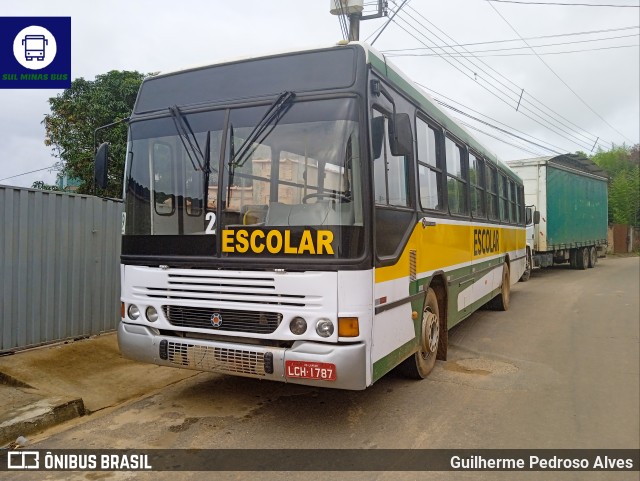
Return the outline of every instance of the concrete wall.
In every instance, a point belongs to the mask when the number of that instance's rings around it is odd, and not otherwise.
[[[0,186],[0,352],[12,350],[64,339],[91,335],[115,329],[119,318],[120,280],[119,276],[121,217],[122,203],[89,196],[52,192],[6,186]]]

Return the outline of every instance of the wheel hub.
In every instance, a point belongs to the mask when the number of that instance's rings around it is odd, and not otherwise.
[[[422,350],[425,355],[435,354],[437,351],[439,339],[439,324],[437,315],[430,311],[425,311],[423,317]]]

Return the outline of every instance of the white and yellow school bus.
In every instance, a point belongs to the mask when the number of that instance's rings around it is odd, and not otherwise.
[[[448,330],[488,301],[500,309],[508,309],[510,287],[525,271],[524,203],[521,180],[443,112],[426,95],[379,54],[361,42],[240,60],[153,76],[143,82],[130,121],[125,175],[122,250],[122,318],[118,332],[120,349],[127,358],[163,365],[323,387],[363,390],[397,366],[413,378],[423,378],[433,369],[436,358],[446,359]]]

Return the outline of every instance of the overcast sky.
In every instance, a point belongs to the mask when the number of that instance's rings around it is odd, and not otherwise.
[[[522,41],[466,46],[467,50],[491,50],[471,59],[434,56],[401,56],[389,58],[411,78],[435,92],[436,98],[450,97],[465,112],[480,117],[469,108],[486,115],[480,118],[495,124],[496,120],[536,138],[535,142],[562,152],[589,151],[598,136],[602,145],[639,142],[640,100],[638,29],[621,29],[640,25],[640,9],[526,5],[505,3],[490,3],[485,0],[410,0],[377,40],[374,47],[390,55],[401,50],[437,45],[487,42],[544,36],[551,37],[526,41],[531,45],[567,43],[535,49],[541,57],[532,54]],[[146,72],[165,71],[242,56],[253,56],[289,49],[331,45],[342,38],[338,17],[329,14],[329,0],[246,0],[242,1],[176,0],[28,0],[3,3],[0,16],[71,16],[72,28],[72,78],[83,77],[89,79],[113,69]],[[43,116],[49,111],[47,99],[61,92],[54,90],[0,90],[0,179],[51,166],[57,160],[44,144]],[[517,148],[479,132],[473,134],[503,160],[549,155],[548,151],[456,114],[487,133],[519,146]],[[38,179],[53,184],[56,172],[45,170],[0,181],[2,185],[28,186]],[[367,38],[387,20],[379,19],[361,23],[361,40]],[[638,6],[638,0],[579,0],[585,2]],[[520,90],[525,89],[519,112],[515,111]],[[606,30],[588,35],[556,35]],[[538,101],[555,112],[542,113]],[[541,53],[576,51],[580,52],[545,55]],[[406,51],[400,53],[431,53],[435,51]]]

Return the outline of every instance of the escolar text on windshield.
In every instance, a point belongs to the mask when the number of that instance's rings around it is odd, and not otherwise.
[[[243,229],[231,230],[222,230],[222,253],[246,253],[293,254],[334,255],[334,250],[332,244],[334,237],[333,231],[328,230],[319,230],[315,231],[303,230],[301,237],[297,235],[293,236],[291,230],[251,230]]]

